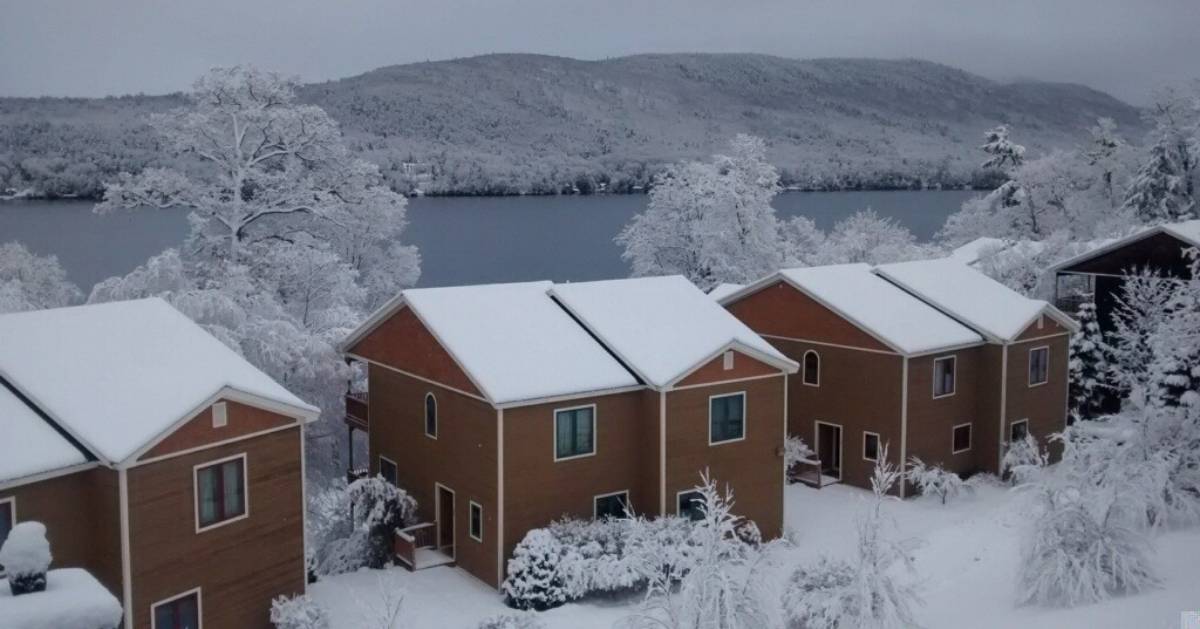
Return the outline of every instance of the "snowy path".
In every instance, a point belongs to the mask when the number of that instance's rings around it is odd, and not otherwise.
[[[920,499],[889,503],[886,508],[902,536],[921,540],[915,556],[925,604],[918,611],[918,620],[929,629],[1021,627],[1031,629],[1107,628],[1172,629],[1179,627],[1180,611],[1200,609],[1200,530],[1166,533],[1155,539],[1156,561],[1166,585],[1163,589],[1080,608],[1061,610],[1013,607],[1019,540],[1024,524],[1017,497],[1001,487],[981,487],[977,493],[944,506],[933,500]],[[363,571],[338,577],[310,586],[310,591],[331,613],[335,628],[376,628],[381,588],[406,589],[403,627],[415,629],[430,627],[473,628],[481,618],[509,611],[492,589],[459,569],[437,568],[414,573],[398,568],[385,571]],[[824,554],[840,556],[854,552],[856,516],[867,507],[868,492],[841,485],[815,490],[798,484],[787,489],[786,524],[798,546],[788,553],[797,561],[807,561]],[[572,604],[538,615],[550,627],[609,629],[630,612],[637,599],[621,601],[594,601]]]

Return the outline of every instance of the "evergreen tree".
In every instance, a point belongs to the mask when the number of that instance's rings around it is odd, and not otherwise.
[[[1124,206],[1135,213],[1143,221],[1149,223],[1170,222],[1197,218],[1197,181],[1200,177],[1200,125],[1195,104],[1172,89],[1160,94],[1148,117],[1154,125],[1148,156],[1126,190]]]
[[[1094,417],[1100,409],[1101,401],[1107,387],[1106,377],[1109,370],[1107,345],[1104,340],[1097,317],[1095,304],[1088,302],[1080,305],[1076,318],[1080,325],[1079,331],[1072,335],[1069,346],[1070,400],[1072,416],[1087,419]]]
[[[990,157],[980,166],[985,169],[996,168],[1004,169],[1007,165],[1010,169],[1018,167],[1024,162],[1025,147],[1014,143],[1008,138],[1009,131],[1006,125],[1000,125],[984,133],[985,143],[980,148]]]

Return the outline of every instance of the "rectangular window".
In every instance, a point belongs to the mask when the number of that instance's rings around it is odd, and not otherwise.
[[[225,460],[195,467],[195,482],[197,517],[197,532],[212,527],[246,517],[247,513],[247,496],[245,470],[246,464],[246,455],[242,454]]]
[[[16,522],[16,511],[15,498],[0,499],[0,547],[2,547],[9,533]],[[0,577],[5,574],[4,566],[0,564]]]
[[[213,428],[220,428],[226,426],[228,421],[227,414],[227,406],[225,402],[218,402],[212,405],[212,422]]]
[[[732,370],[734,367],[734,351],[726,351],[723,355],[723,370]]]
[[[1028,426],[1028,420],[1021,420],[1013,422],[1010,426],[1010,442],[1015,443],[1024,440],[1029,433]]]
[[[152,629],[200,629],[200,592],[198,589],[175,598],[155,604],[152,608]]]
[[[482,506],[472,500],[469,504],[469,534],[471,538],[482,543],[483,529],[483,523]]]
[[[1028,380],[1029,386],[1036,386],[1048,382],[1049,358],[1049,346],[1032,348],[1029,353],[1029,369]]]
[[[559,460],[591,455],[595,453],[595,405],[583,407],[557,410],[553,413],[555,417],[555,459]]]
[[[878,457],[880,437],[877,433],[869,432],[864,431],[863,446],[863,459],[870,461],[878,461]]]
[[[710,397],[710,429],[709,440],[710,444],[739,440],[745,438],[745,393],[737,393],[733,394]]]
[[[696,521],[704,519],[704,501],[703,494],[697,491],[680,492],[677,496],[677,515]]]
[[[398,475],[397,466],[395,462],[385,457],[381,456],[379,458],[379,475],[384,479],[394,485],[398,485]]]
[[[955,394],[956,358],[953,356],[949,356],[935,359],[934,363],[933,386],[933,398],[949,396]]]
[[[598,496],[594,498],[594,519],[615,518],[623,518],[627,516],[628,512],[629,500],[627,491],[623,491],[610,494]]]
[[[952,453],[958,453],[970,450],[972,439],[972,425],[969,423],[954,426],[952,434]]]

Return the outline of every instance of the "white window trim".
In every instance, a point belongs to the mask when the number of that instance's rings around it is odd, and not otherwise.
[[[379,470],[379,474],[382,478],[382,462],[385,461],[391,464],[396,471],[396,477],[395,484],[398,485],[399,484],[398,471],[398,466],[395,461],[383,455],[379,455],[378,458],[380,461]]]
[[[552,446],[553,461],[557,462],[577,459],[595,456],[598,450],[598,413],[596,403],[569,407],[556,408],[552,410],[553,438],[551,446]],[[557,430],[558,426],[557,415],[561,412],[580,410],[586,408],[592,409],[592,431],[593,435],[592,444],[592,451],[588,453],[578,454],[562,457],[558,457],[557,446]]]
[[[708,403],[708,442],[709,446],[713,446],[734,443],[746,440],[748,433],[748,420],[747,413],[748,397],[745,390],[740,391],[735,391],[709,396]],[[728,439],[714,442],[712,434],[712,401],[716,398],[730,397],[740,395],[742,398],[742,420],[743,428],[741,437],[733,439]]]
[[[1016,420],[1009,423],[1008,438],[1008,442],[1011,444],[1013,440],[1012,436],[1014,427],[1019,424],[1024,424],[1026,433],[1031,434],[1028,427],[1029,422],[1028,418],[1023,418],[1025,419]]]
[[[675,514],[677,516],[682,516],[682,511],[680,505],[680,498],[683,494],[692,493],[702,493],[694,487],[687,489],[681,490],[676,492],[675,507],[676,507]]]
[[[251,504],[249,486],[249,470],[247,453],[243,452],[238,454],[193,465],[193,498],[192,503],[194,514],[195,530],[197,534],[208,531],[249,518]],[[221,464],[235,459],[242,459],[243,471],[243,496],[245,505],[244,514],[203,527],[200,524],[199,492],[198,475],[199,469]]]
[[[932,388],[931,386],[932,399],[939,399],[951,397],[955,395],[957,391],[957,355],[952,354],[935,358],[932,364]],[[953,365],[952,372],[952,376],[953,388],[951,392],[940,395],[937,394],[938,379],[937,378],[937,363],[945,360],[951,360]]]
[[[820,425],[825,425],[838,428],[839,443],[838,444],[838,457],[840,462],[838,470],[839,471],[838,480],[841,481],[844,475],[845,462],[844,453],[845,431],[842,425],[831,422],[819,420],[814,420],[814,443],[817,447],[816,452],[819,459],[820,447]],[[818,470],[819,475],[824,472]]]
[[[593,520],[597,519],[597,515],[598,511],[597,506],[598,499],[621,495],[625,495],[625,503],[628,507],[630,505],[629,498],[629,489],[595,495],[593,497],[593,514],[592,518]]]
[[[816,350],[810,349],[804,352],[801,363],[801,383],[806,386],[816,387],[820,387],[822,359],[821,355]],[[808,382],[806,378],[807,374],[806,363],[809,353],[815,355],[817,359],[817,381],[813,383]]]
[[[468,533],[470,538],[478,542],[482,543],[483,541],[484,517],[482,505],[474,500],[469,501],[468,516]],[[477,536],[471,531],[472,521],[472,512],[476,509],[478,509],[480,517],[480,527],[479,536]]]
[[[1027,382],[1029,388],[1033,388],[1047,384],[1050,378],[1050,349],[1049,345],[1043,345],[1030,348],[1028,352],[1027,365]],[[1031,382],[1033,361],[1032,358],[1035,352],[1040,350],[1045,350],[1046,356],[1046,362],[1045,379],[1040,382]]]
[[[882,440],[879,433],[868,431],[863,431],[862,457],[865,461],[878,462],[878,454],[882,446]],[[874,435],[877,441],[876,454],[876,458],[871,458],[867,456],[866,444],[868,435]]]
[[[197,587],[163,600],[158,601],[151,604],[151,629],[157,629],[155,609],[160,606],[195,594],[197,602],[197,613],[198,625],[197,629],[203,629],[204,624],[202,587]]]
[[[211,408],[212,427],[215,429],[226,427],[228,424],[228,414],[227,403],[224,401],[220,401],[213,404]]]
[[[431,391],[426,393],[423,399],[422,413],[423,429],[425,436],[436,440],[438,437],[438,432],[440,428],[439,407],[436,396]],[[428,433],[429,424],[428,419],[428,402],[432,397],[434,404],[434,433]]]
[[[9,497],[0,499],[0,508],[8,507],[11,517],[11,523],[14,527],[17,523],[17,496],[11,496]],[[6,571],[0,566],[0,577],[5,577]]]
[[[951,447],[952,454],[957,454],[969,451],[973,445],[973,422],[966,422],[952,426]],[[954,436],[958,429],[964,427],[968,427],[968,444],[966,448],[962,449],[955,449],[955,441]]]
[[[732,370],[734,367],[734,363],[735,359],[733,350],[728,350],[723,353],[723,370]]]

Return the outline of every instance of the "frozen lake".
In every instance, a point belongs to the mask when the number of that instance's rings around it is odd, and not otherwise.
[[[437,197],[410,199],[407,242],[419,246],[423,257],[420,286],[545,279],[578,281],[627,276],[628,269],[612,239],[627,221],[646,206],[646,195],[606,195],[602,196]],[[86,291],[96,282],[113,275],[127,273],[151,255],[180,243],[188,228],[183,211],[144,210],[99,216],[91,212],[92,202],[67,200],[51,201],[0,201],[0,242],[21,241],[38,254],[57,254],[72,280]],[[929,239],[973,191],[949,191],[892,191],[796,192],[779,195],[774,204],[781,217],[808,215],[821,229],[829,229],[839,219],[869,206],[881,215],[894,217],[921,239]]]

